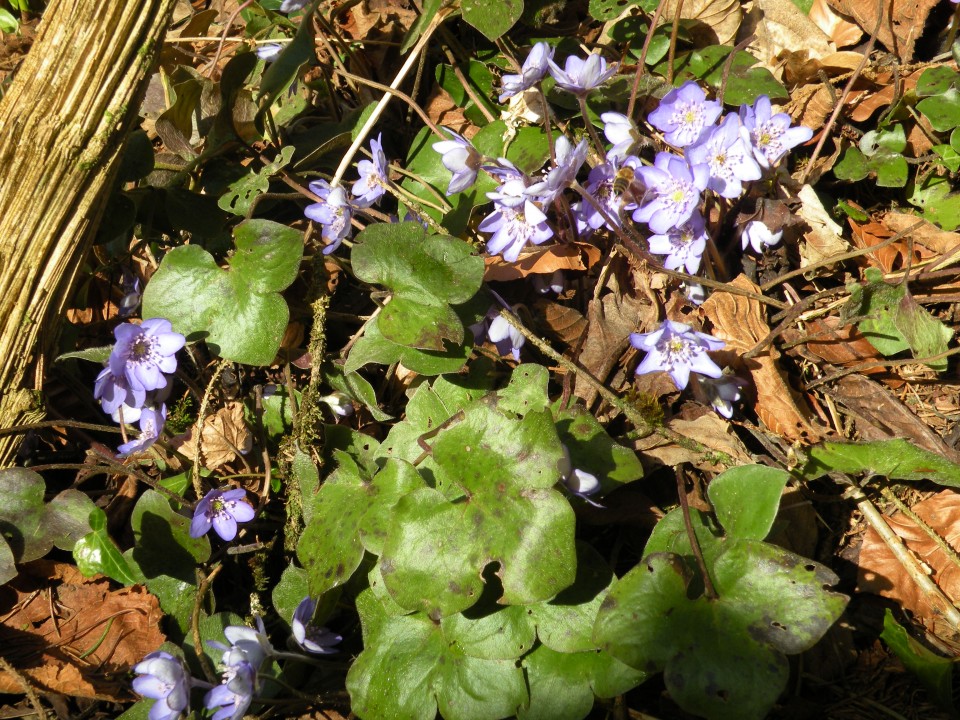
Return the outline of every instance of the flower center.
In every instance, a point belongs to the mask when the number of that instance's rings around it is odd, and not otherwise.
[[[130,360],[137,363],[150,362],[154,361],[156,354],[155,349],[156,343],[156,339],[145,334],[141,334],[131,343],[130,350]]]

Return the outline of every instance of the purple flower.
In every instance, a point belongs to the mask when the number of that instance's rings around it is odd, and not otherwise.
[[[163,388],[168,384],[164,373],[173,373],[177,366],[175,353],[185,345],[185,336],[172,331],[171,322],[161,318],[154,318],[143,321],[140,325],[124,323],[115,327],[114,334],[117,341],[108,361],[108,368],[113,380],[107,379],[101,372],[94,396],[100,398],[110,396],[111,402],[102,404],[107,412],[113,412],[119,404],[108,410],[108,404],[113,405],[121,390],[127,391],[120,403],[127,399],[126,395],[132,396],[133,402],[128,404],[139,407],[144,404],[147,391]],[[113,388],[106,387],[112,383]]]
[[[604,124],[603,131],[605,136],[613,145],[607,152],[607,161],[626,157],[633,146],[640,139],[640,134],[634,122],[626,116],[615,112],[602,113],[600,117]]]
[[[238,489],[213,489],[197,504],[191,524],[190,533],[191,537],[197,538],[207,533],[212,528],[225,541],[232,541],[237,536],[237,523],[251,521],[255,515],[255,510],[249,503],[245,502],[246,490]]]
[[[716,379],[699,376],[695,376],[697,387],[704,397],[705,401],[709,403],[717,413],[728,419],[732,417],[734,408],[733,404],[741,399],[743,384],[740,378],[725,374],[721,377]]]
[[[501,80],[501,87],[502,91],[499,97],[499,102],[502,103],[507,99],[532,87],[544,77],[548,69],[548,62],[553,58],[554,50],[547,42],[538,42],[533,47],[523,64],[519,75],[514,74],[504,75]]]
[[[189,700],[191,685],[191,677],[187,674],[182,660],[164,651],[157,651],[146,655],[144,659],[133,668],[138,677],[133,680],[133,689],[142,696],[156,700],[149,713],[149,720],[176,720],[189,710]]]
[[[705,165],[689,165],[687,161],[670,153],[660,152],[657,156],[653,167],[641,167],[636,170],[647,189],[644,202],[633,214],[633,220],[637,222],[646,222],[655,233],[664,233],[688,220],[699,204],[701,192],[705,189],[709,179],[709,168]]]
[[[479,224],[478,228],[481,232],[494,233],[487,243],[486,249],[491,255],[500,254],[509,262],[514,262],[518,259],[520,251],[527,243],[541,244],[553,236],[553,232],[547,224],[545,214],[529,200],[524,200],[522,207],[511,207],[507,205],[498,205],[496,211]]]
[[[448,196],[464,191],[475,183],[483,157],[468,140],[448,128],[443,128],[454,139],[433,143],[432,148],[437,152],[442,154],[441,163],[453,174],[446,192]]]
[[[673,146],[682,148],[696,142],[704,128],[714,123],[722,111],[722,105],[717,101],[708,101],[703,90],[694,81],[688,81],[680,87],[670,90],[662,99],[657,109],[648,116],[649,123],[664,133],[664,139]]]
[[[246,662],[242,662],[228,668],[223,677],[222,683],[209,691],[205,696],[204,701],[205,707],[210,710],[221,708],[215,712],[211,720],[241,720],[250,706],[256,691],[256,669]]]
[[[596,476],[573,466],[569,450],[566,445],[562,445],[563,455],[559,463],[561,479],[568,491],[596,507],[603,507],[588,497],[601,491],[601,485]]]
[[[601,85],[615,75],[619,66],[617,62],[608,67],[606,60],[600,55],[595,53],[588,56],[585,60],[575,56],[569,56],[566,60],[563,70],[551,60],[548,60],[549,71],[556,81],[557,87],[579,96],[585,95]]]
[[[755,158],[762,167],[768,168],[775,164],[788,150],[811,139],[813,132],[810,128],[802,126],[791,127],[792,120],[787,113],[772,114],[769,96],[761,95],[756,100],[753,107],[743,105],[740,109],[740,118],[745,136],[752,147]]]
[[[94,398],[99,400],[104,411],[111,415],[117,412],[120,407],[129,408],[135,407],[125,402],[128,396],[128,386],[123,376],[119,377],[114,376],[109,367],[105,367],[100,373],[95,381]],[[140,417],[137,413],[132,422]]]
[[[525,336],[500,315],[498,310],[494,308],[493,312],[497,313],[492,319],[487,330],[487,337],[494,344],[501,355],[511,354],[516,361],[520,361],[520,349],[525,343]]]
[[[704,286],[699,283],[690,282],[681,284],[684,295],[689,302],[697,306],[701,305],[706,299],[706,292]]]
[[[118,313],[120,317],[128,317],[134,312],[141,302],[142,294],[140,279],[129,270],[124,269],[122,273],[121,289],[124,294],[118,306]]]
[[[357,166],[360,177],[352,187],[351,192],[354,197],[354,207],[363,208],[373,206],[385,192],[385,188],[389,183],[387,161],[381,145],[382,133],[375,139],[371,139],[371,150],[372,160],[360,160]]]
[[[348,396],[341,392],[334,392],[332,394],[318,398],[319,401],[327,404],[335,415],[342,417],[347,417],[353,415],[355,411],[354,405]]]
[[[151,408],[145,407],[141,409],[138,416],[140,431],[139,438],[120,445],[118,449],[118,457],[122,458],[144,450],[154,444],[159,437],[167,416],[166,405],[162,404],[157,408]],[[124,416],[125,423],[134,421],[129,420]]]
[[[650,252],[667,256],[664,260],[663,264],[666,269],[673,270],[682,267],[686,268],[687,273],[692,274],[696,273],[700,266],[702,255],[705,249],[708,238],[703,217],[696,210],[689,220],[676,227],[670,228],[666,233],[653,235],[648,238]]]
[[[347,197],[346,191],[340,186],[331,188],[328,182],[324,180],[319,180],[310,183],[308,187],[315,195],[321,198],[320,202],[309,205],[304,209],[304,216],[322,225],[322,237],[329,243],[321,252],[326,255],[335,251],[350,233],[353,208]]]
[[[584,138],[575,148],[565,136],[561,135],[557,139],[555,148],[556,160],[556,166],[549,171],[543,180],[527,187],[523,193],[532,199],[542,202],[544,207],[548,206],[566,189],[573,183],[580,168],[585,161],[589,142]]]
[[[620,211],[629,211],[636,208],[630,188],[634,184],[632,180],[623,187],[618,179],[622,175],[634,175],[641,164],[640,159],[632,155],[625,158],[613,157],[607,162],[593,168],[590,172],[584,189],[595,202],[585,198],[572,206],[578,225],[578,231],[582,234],[587,234],[606,225],[613,231],[619,226]],[[610,227],[604,214],[617,225]],[[596,206],[603,207],[603,214]]]
[[[754,160],[750,149],[741,136],[739,119],[736,115],[728,114],[720,125],[704,132],[697,143],[687,148],[685,154],[691,164],[707,164],[710,171],[710,179],[707,187],[724,198],[737,198],[742,192],[742,182],[757,180],[762,176],[761,169]]]
[[[268,43],[264,44],[258,45],[254,51],[258,58],[267,62],[273,62],[279,56],[283,49],[282,45],[278,43]]]
[[[296,609],[292,621],[292,630],[295,641],[303,650],[316,654],[332,654],[339,651],[332,647],[342,641],[342,637],[324,627],[313,625],[312,621],[316,606],[316,601],[309,596],[303,599]]]
[[[257,615],[254,619],[258,627],[252,628],[245,626],[229,626],[224,629],[224,635],[231,644],[224,654],[223,662],[228,667],[237,665],[241,663],[247,663],[257,670],[261,667],[264,660],[274,655],[275,651],[266,634],[265,626],[261,617]],[[221,644],[216,645],[223,648]]]
[[[280,12],[289,13],[299,9],[305,6],[309,0],[283,0],[280,6]]]
[[[682,390],[687,386],[691,371],[714,378],[719,378],[722,374],[721,368],[707,355],[707,351],[719,350],[726,346],[724,342],[703,333],[692,331],[690,325],[665,320],[657,331],[642,334],[634,333],[630,334],[630,342],[636,349],[646,351],[647,355],[636,369],[636,374],[644,374],[654,372],[668,372],[678,389]]]
[[[765,247],[776,245],[782,237],[782,231],[773,232],[764,222],[755,220],[747,223],[743,230],[741,235],[742,247],[745,251],[748,246],[751,246],[755,252],[762,253]]]

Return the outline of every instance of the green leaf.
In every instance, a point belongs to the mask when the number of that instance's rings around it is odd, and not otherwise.
[[[193,538],[189,533],[191,519],[173,510],[169,500],[156,491],[147,490],[139,499],[133,510],[131,521],[135,540],[133,559],[147,578],[165,575],[191,583],[195,582],[195,566],[209,559],[210,545],[207,537]]]
[[[954,87],[940,94],[920,100],[916,107],[929,122],[933,129],[939,132],[944,132],[960,126],[960,92]]]
[[[91,361],[102,365],[106,363],[113,349],[113,345],[109,345],[77,351],[65,353],[56,358],[56,363],[68,359],[79,359]]]
[[[467,92],[467,88],[455,74],[453,66],[446,64],[439,64],[435,69],[435,75],[438,83],[452,98],[457,107],[466,108],[472,101]],[[469,80],[474,93],[483,98],[488,98],[493,94],[494,80],[493,76],[486,64],[475,60],[470,60],[465,68],[461,68],[461,73]]]
[[[960,153],[951,145],[942,144],[934,145],[931,149],[940,157],[942,164],[952,172],[957,172],[960,168]]]
[[[648,675],[626,665],[604,651],[561,653],[544,646],[539,646],[523,659],[522,665],[527,675],[530,693],[530,704],[518,713],[518,720],[580,720],[588,715],[594,704],[595,695],[602,698],[614,697],[626,692],[644,681]]]
[[[553,487],[559,478],[560,444],[548,412],[531,412],[521,419],[512,418],[482,402],[465,409],[463,418],[441,431],[431,445],[437,489],[423,488],[401,498],[383,550],[381,567],[387,588],[400,605],[411,609],[422,608],[443,617],[476,604],[483,585],[481,573],[490,563],[499,562],[504,604],[528,604],[550,598],[573,582],[575,566],[573,537],[574,519],[570,505]],[[455,502],[447,498],[460,496]]]
[[[960,84],[960,73],[946,65],[938,65],[925,69],[918,80],[915,90],[918,97],[927,97],[941,94]]]
[[[218,205],[221,209],[242,217],[248,216],[257,197],[269,190],[270,180],[279,170],[289,164],[295,149],[294,145],[286,145],[272,162],[257,171],[249,168],[246,175],[231,183],[227,191],[218,198]]]
[[[78,568],[85,577],[90,577],[98,573],[104,574],[114,580],[127,586],[138,583],[138,578],[106,531],[106,514],[99,508],[95,508],[90,515],[90,525],[94,530],[76,542],[73,548],[73,556]]]
[[[473,608],[469,617],[459,613],[445,617],[439,622],[444,636],[452,642],[456,642],[466,655],[471,657],[492,660],[515,660],[526,654],[534,645],[536,638],[536,630],[526,607],[520,606],[500,606],[490,602],[491,607],[485,607],[479,612],[475,612],[479,605]]]
[[[724,96],[724,103],[731,105],[752,104],[759,95],[767,95],[772,100],[789,98],[789,94],[781,83],[777,81],[770,71],[765,68],[756,67],[759,61],[748,52],[738,51],[731,65]],[[733,47],[724,45],[716,45],[676,55],[674,63],[674,84],[678,86],[690,79],[702,79],[718,91],[723,82],[724,67]],[[667,60],[655,66],[655,72],[665,75]]]
[[[841,158],[833,168],[833,173],[839,180],[852,181],[858,181],[867,177],[870,172],[870,167],[866,158],[858,148],[853,147],[849,147],[845,149]]]
[[[358,235],[351,257],[354,272],[360,280],[381,285],[392,291],[394,297],[383,308],[377,320],[378,328],[386,339],[406,347],[431,351],[445,351],[447,342],[459,346],[464,340],[463,324],[450,305],[465,303],[474,296],[482,283],[484,262],[469,244],[450,236],[428,235],[417,222],[395,223],[381,223],[370,225]]]
[[[908,166],[905,158],[901,155],[883,151],[870,158],[870,165],[877,173],[877,185],[881,187],[905,187],[908,181]]]
[[[461,7],[464,20],[478,30],[490,41],[495,41],[508,31],[520,17],[523,11],[523,0],[462,0]]]
[[[293,428],[293,407],[289,397],[287,388],[277,385],[265,388],[262,397],[262,405],[263,409],[262,422],[267,435],[273,440],[277,440]],[[295,390],[296,402],[300,402],[300,393]]]
[[[4,538],[17,563],[23,563],[43,557],[55,546],[63,550],[71,551],[76,543],[91,531],[89,517],[95,506],[88,496],[77,490],[70,489],[62,491],[48,503],[44,502],[46,486],[42,477],[34,472],[23,468],[15,467],[0,471],[0,495],[3,499],[0,509],[0,535]]]
[[[5,539],[0,536],[0,587],[16,577],[18,573],[16,566],[16,561],[13,552]]]
[[[371,480],[346,453],[338,453],[339,466],[326,480],[314,496],[304,495],[305,517],[309,519],[297,545],[298,557],[307,573],[311,595],[316,596],[347,581],[360,565],[365,548],[379,555],[391,524],[394,507],[402,496],[426,485],[413,466],[398,460],[388,460],[381,471]]]
[[[693,577],[682,557],[668,553],[654,553],[615,584],[602,605],[594,629],[594,638],[613,656],[642,672],[664,672],[664,681],[673,699],[685,710],[707,718],[747,720],[764,718],[786,685],[789,672],[785,654],[795,654],[811,647],[839,616],[845,605],[845,597],[823,590],[838,580],[828,569],[772,545],[750,540],[727,541],[721,553],[712,561],[710,571],[718,597],[713,599],[690,593]]]
[[[742,539],[763,540],[769,533],[777,514],[782,492],[790,476],[786,471],[761,465],[744,465],[730,468],[709,483],[708,495],[718,519],[729,536]]]
[[[285,45],[279,56],[267,67],[260,81],[259,92],[256,99],[261,108],[258,118],[259,123],[262,115],[282,96],[298,77],[303,66],[315,59],[314,39],[312,13],[308,13],[301,20],[293,41]]]
[[[949,178],[932,175],[926,178],[921,185],[911,184],[908,188],[908,202],[922,209],[924,218],[939,225],[943,230],[953,231],[960,227],[960,193],[952,193],[953,185]]]
[[[416,43],[419,38],[439,11],[445,0],[424,0],[422,10],[404,38],[399,51],[401,55],[405,55]]]
[[[953,699],[952,676],[957,661],[938,655],[910,636],[906,629],[897,622],[889,608],[884,613],[884,627],[880,637],[894,652],[909,672],[919,680],[927,690],[931,698],[941,709],[953,714],[957,713]]]
[[[0,32],[15,34],[19,31],[19,21],[10,11],[4,8],[0,8]]]
[[[465,344],[458,346],[448,346],[444,351],[427,351],[401,345],[385,338],[379,330],[379,317],[368,325],[364,334],[351,350],[344,367],[345,372],[354,372],[368,363],[387,365],[400,362],[407,368],[423,375],[430,376],[457,372],[462,368],[470,356],[473,344],[470,336],[465,337]]]
[[[384,412],[379,408],[375,392],[371,384],[362,376],[357,373],[344,373],[339,366],[327,365],[324,374],[325,379],[332,389],[345,393],[353,400],[364,405],[376,422],[383,422],[393,419],[391,415]]]
[[[302,237],[299,231],[271,221],[256,219],[243,222],[234,229],[237,251],[229,259],[229,270],[220,269],[211,255],[197,245],[181,246],[169,252],[147,286],[143,299],[145,317],[163,317],[170,320],[175,330],[193,338],[204,337],[212,350],[223,358],[250,365],[269,365],[277,354],[289,316],[287,305],[279,293],[292,283],[298,271],[302,254]]]
[[[589,5],[589,14],[596,20],[603,23],[613,20],[621,16],[628,7],[638,6],[646,13],[652,13],[656,8],[657,3],[652,0],[590,0]]]
[[[871,130],[865,133],[859,142],[859,146],[864,155],[870,157],[885,149],[890,153],[902,153],[906,147],[906,135],[902,125],[898,124],[886,129]]]
[[[568,449],[573,467],[590,473],[599,480],[601,496],[624,484],[640,479],[643,475],[643,467],[634,451],[620,445],[611,439],[603,427],[592,414],[581,407],[573,407],[563,411],[555,411],[555,417],[558,433],[562,442]]]
[[[364,648],[348,672],[346,683],[353,711],[362,718],[401,720],[433,720],[439,710],[445,720],[493,720],[514,715],[528,700],[523,673],[513,660],[495,660],[469,657],[458,645],[445,637],[442,627],[422,613],[390,617],[370,590],[365,590],[357,597],[357,606],[363,626]]]
[[[951,487],[960,487],[960,466],[951,462],[939,455],[920,448],[905,439],[894,439],[882,441],[851,443],[828,442],[809,448],[807,464],[802,467],[803,476],[810,478],[820,477],[832,471],[858,475],[862,473],[882,476],[890,479],[910,481],[929,480],[938,484]]]

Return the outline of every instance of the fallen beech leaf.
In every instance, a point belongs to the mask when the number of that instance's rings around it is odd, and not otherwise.
[[[826,0],[814,0],[809,12],[809,17],[837,47],[849,47],[857,44],[864,34],[862,29],[857,25],[848,21],[838,14],[827,4]]]
[[[140,586],[110,590],[111,581],[103,576],[85,578],[71,565],[38,559],[20,567],[20,574],[4,587],[13,594],[13,602],[0,623],[0,643],[4,657],[39,692],[116,701],[132,698],[126,676],[132,666],[166,641],[158,626],[162,616],[157,599]],[[23,694],[23,685],[16,678],[0,670],[0,693]],[[57,602],[49,602],[51,592]]]
[[[897,234],[884,224],[871,221],[861,225],[852,219],[847,219],[853,231],[854,245],[858,248],[866,248],[882,244],[882,243]],[[881,269],[887,274],[905,265],[906,251],[905,244],[902,239],[900,241],[880,247],[875,251],[863,256],[870,264]],[[915,255],[914,260],[920,259]]]
[[[878,9],[882,14],[882,19],[876,39],[902,62],[909,62],[913,59],[915,43],[922,34],[928,15],[940,0],[891,0],[883,2],[879,8],[876,0],[827,0],[830,6],[842,14],[855,20],[867,34],[872,34],[877,25]]]
[[[851,119],[856,122],[863,122],[869,119],[878,108],[888,107],[895,97],[897,89],[891,78],[889,84],[885,84],[883,88],[877,92],[863,97],[850,114]],[[911,92],[916,86],[918,79],[926,68],[915,71],[902,79],[903,92]]]
[[[858,590],[893,599],[912,612],[917,620],[933,633],[946,639],[956,638],[958,629],[946,624],[941,615],[934,611],[925,594],[910,577],[873,528],[868,526],[864,534],[859,560]],[[904,540],[906,545],[925,565],[935,584],[956,604],[960,599],[960,570],[947,555],[921,528],[900,512],[885,519],[895,533]],[[942,537],[955,552],[960,551],[960,494],[952,490],[945,490],[911,507],[912,511]]]
[[[206,417],[202,431],[201,462],[207,469],[213,469],[232,461],[240,454],[244,454],[252,448],[253,437],[244,420],[243,402],[235,401],[228,403],[214,414]],[[193,457],[196,451],[196,424],[178,447],[176,440],[171,443],[179,452],[189,458]]]
[[[666,422],[667,427],[680,435],[697,441],[711,450],[724,453],[730,457],[734,466],[753,462],[746,448],[732,430],[729,423],[717,415],[712,410],[693,420],[674,418]],[[645,459],[652,459],[668,467],[672,467],[685,463],[690,463],[702,471],[714,473],[723,471],[728,467],[699,453],[682,447],[655,435],[635,441],[633,448],[643,454]]]
[[[882,223],[895,233],[903,232],[920,222],[924,223],[920,227],[911,231],[908,237],[912,238],[914,242],[940,255],[948,256],[960,249],[960,233],[945,231],[928,221],[920,219],[915,215],[891,211],[881,215]],[[932,269],[937,269],[936,264]]]
[[[809,321],[804,324],[804,330],[800,331],[792,328],[785,331],[783,335],[785,342],[792,343],[805,340],[804,346],[807,351],[822,360],[836,366],[846,367],[881,358],[880,354],[859,331],[855,325],[841,325],[841,320],[837,317],[833,316]],[[881,374],[887,372],[882,367],[861,370],[865,374]]]
[[[695,42],[706,44],[733,45],[742,19],[742,13],[739,0],[684,0],[679,18],[697,21],[689,30]],[[667,0],[661,15],[661,24],[672,23],[675,17],[679,0]]]
[[[804,402],[790,387],[776,362],[780,354],[772,346],[762,354],[745,362],[757,391],[755,410],[758,416],[771,431],[782,436],[791,442],[814,443],[824,437],[824,431],[807,419],[812,416]],[[769,327],[764,319],[763,307],[759,301],[723,291],[715,291],[701,307],[704,316],[710,320],[714,327],[713,335],[727,343],[727,349],[742,354],[752,349],[769,334]],[[757,294],[760,289],[742,274],[728,284]]]
[[[835,222],[825,208],[811,185],[804,185],[799,191],[798,196],[802,202],[795,212],[806,222],[810,229],[804,233],[804,243],[800,245],[801,268],[844,253],[850,249],[847,241],[842,238],[842,227]]]
[[[805,47],[808,58],[819,59],[835,52],[836,48],[825,34],[790,0],[754,0],[744,5],[746,11],[741,32],[742,38],[751,33],[757,38],[746,48],[769,69],[776,71],[777,63],[776,59],[784,50],[791,51]]]
[[[557,270],[570,271],[586,271],[600,260],[601,254],[596,246],[585,243],[570,243],[568,244],[534,248],[522,254],[517,261],[511,263],[498,256],[487,257],[484,277],[484,281],[508,281],[522,279],[532,274],[542,274],[549,275]]]
[[[539,300],[534,303],[533,308],[537,319],[546,329],[549,337],[572,347],[583,334],[587,326],[587,320],[580,312],[573,308],[548,300]]]

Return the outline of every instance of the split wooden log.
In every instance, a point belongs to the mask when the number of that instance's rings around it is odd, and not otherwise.
[[[126,0],[117,3],[100,0],[53,0],[44,12],[38,36],[0,104],[0,428],[7,428],[42,417],[41,383],[44,366],[57,335],[57,329],[112,185],[124,140],[136,120],[148,79],[176,0]],[[0,435],[0,469],[13,464],[21,434]]]

